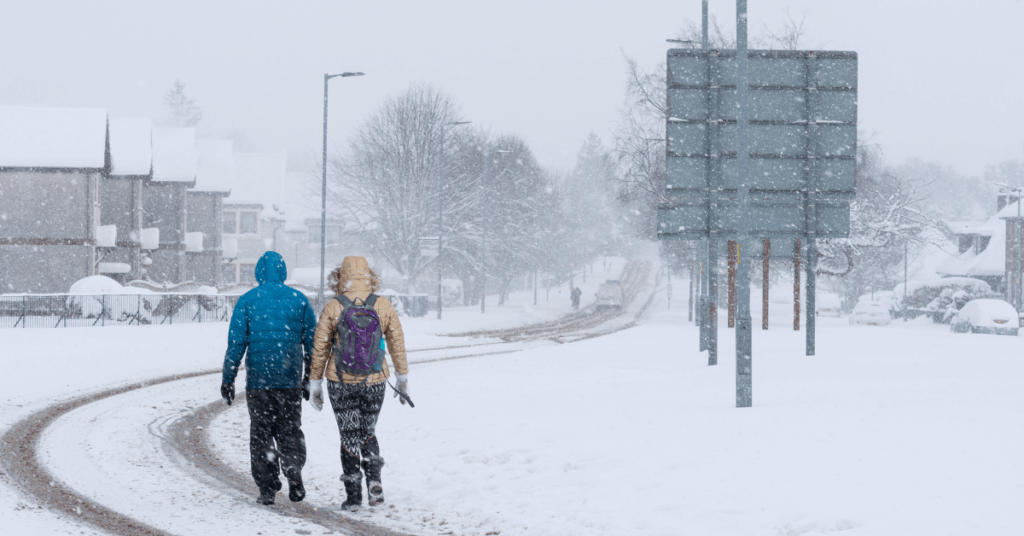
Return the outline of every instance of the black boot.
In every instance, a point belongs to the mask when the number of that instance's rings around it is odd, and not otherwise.
[[[341,509],[353,512],[358,511],[362,504],[362,477],[361,472],[349,475],[344,475],[340,478],[344,484],[347,496],[346,501],[341,505]]]
[[[384,499],[381,482],[377,481],[367,481],[368,491],[368,502],[369,506],[377,506],[384,503]]]
[[[363,447],[364,457],[361,463],[366,479],[369,506],[377,506],[383,504],[384,500],[381,482],[381,470],[384,464],[383,460],[379,455],[376,448],[370,449]],[[372,447],[376,447],[375,437]]]
[[[260,495],[257,500],[258,503],[264,505],[273,505],[275,501],[276,490],[268,489],[266,490],[261,490]]]
[[[299,481],[289,481],[289,499],[293,502],[301,502],[305,496],[305,492],[303,484],[301,480]]]

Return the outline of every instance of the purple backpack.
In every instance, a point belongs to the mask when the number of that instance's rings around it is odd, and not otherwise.
[[[359,304],[342,295],[335,298],[343,307],[336,328],[336,336],[333,351],[336,369],[340,379],[342,373],[364,376],[382,372],[385,352],[381,323],[374,306],[378,296],[371,294]]]

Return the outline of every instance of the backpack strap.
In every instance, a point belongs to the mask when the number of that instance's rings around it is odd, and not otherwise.
[[[373,308],[378,298],[378,296],[372,293],[370,293],[364,303],[365,305],[370,307]]]
[[[354,302],[347,297],[342,294],[341,295],[337,295],[334,299],[338,301],[342,305],[344,309],[354,305]]]

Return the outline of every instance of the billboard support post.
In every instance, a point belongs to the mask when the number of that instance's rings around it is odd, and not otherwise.
[[[747,0],[737,0],[737,44],[736,63],[737,67],[736,84],[737,119],[736,166],[737,203],[740,213],[737,218],[736,241],[736,284],[737,288],[736,319],[736,407],[750,407],[752,403],[752,338],[750,302],[749,265],[743,261],[750,256],[749,242],[750,226],[749,194],[750,186],[748,165],[749,155],[748,137],[749,129],[748,115],[749,111],[748,100],[749,86],[748,75],[747,24]]]

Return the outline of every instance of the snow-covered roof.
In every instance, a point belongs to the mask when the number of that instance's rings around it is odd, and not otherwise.
[[[237,168],[233,154],[233,142],[229,140],[197,140],[195,145],[197,157],[196,183],[192,190],[197,191],[230,193],[237,175]]]
[[[192,182],[196,179],[197,162],[195,136],[195,130],[191,128],[154,128],[152,132],[153,167],[153,180],[171,182]]]
[[[110,118],[110,127],[111,175],[149,175],[151,171],[153,154],[152,143],[152,120],[148,118]]]
[[[956,276],[983,277],[1001,277],[1005,275],[1006,267],[1005,261],[1006,247],[1006,224],[1002,220],[1008,218],[1016,218],[1018,202],[1007,205],[994,216],[985,222],[984,227],[992,230],[988,244],[984,250],[977,254],[971,249],[958,256],[939,264],[935,271],[941,274]]]
[[[995,229],[989,222],[956,221],[952,222],[946,222],[947,227],[956,235],[969,235],[992,236]]]
[[[107,133],[107,113],[106,109],[82,108],[54,108],[0,107],[0,167],[73,168],[102,169],[105,164]]]

